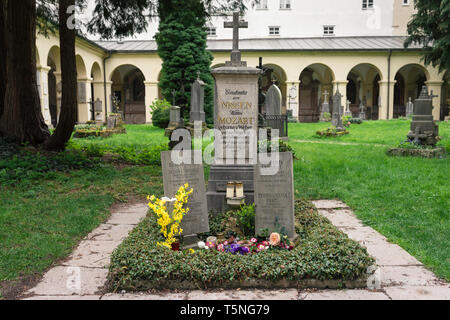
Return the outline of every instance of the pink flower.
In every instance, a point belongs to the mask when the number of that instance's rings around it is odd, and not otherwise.
[[[226,241],[222,244],[225,246],[229,244],[228,241]]]
[[[258,240],[256,238],[252,238],[250,241],[253,243],[257,243]]]
[[[264,241],[261,243],[265,246],[269,246],[269,242],[268,241]]]
[[[225,244],[220,244],[217,246],[217,250],[223,252],[225,250],[224,245]]]
[[[265,250],[266,250],[266,246],[262,245],[264,244],[259,244],[257,247],[257,251],[259,252]]]

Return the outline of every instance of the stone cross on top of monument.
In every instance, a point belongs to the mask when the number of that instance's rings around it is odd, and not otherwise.
[[[240,21],[240,12],[233,12],[233,22],[225,22],[224,25],[225,28],[233,28],[233,49],[231,53],[231,61],[227,61],[225,65],[236,67],[247,66],[247,62],[241,61],[241,53],[239,50],[239,28],[248,28],[248,22]]]

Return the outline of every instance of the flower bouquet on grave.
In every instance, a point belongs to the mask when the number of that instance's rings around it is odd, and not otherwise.
[[[180,226],[185,215],[189,212],[189,208],[185,208],[186,205],[189,199],[189,195],[193,193],[193,189],[187,191],[190,185],[186,184],[179,188],[174,198],[171,199],[166,197],[159,199],[154,196],[148,197],[149,202],[149,206],[157,216],[157,222],[160,227],[161,236],[165,240],[157,243],[158,245],[176,251],[180,251],[180,242],[179,237],[181,237],[183,230]],[[168,204],[173,208],[171,213],[169,213]]]

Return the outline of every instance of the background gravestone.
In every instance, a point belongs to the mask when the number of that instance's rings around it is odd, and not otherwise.
[[[191,102],[190,123],[193,124],[196,122],[201,121],[206,126],[205,119],[204,105],[205,93],[205,83],[199,78],[192,84],[191,91]]]
[[[266,115],[280,116],[282,113],[282,94],[279,88],[278,88],[274,83],[269,89],[266,94],[265,105],[266,105],[265,110]]]
[[[333,97],[333,108],[332,121],[332,125],[335,126],[338,131],[340,130],[344,130],[342,121],[342,117],[343,109],[342,111],[341,101],[342,95],[341,95],[338,90],[335,95]]]
[[[260,233],[262,229],[269,229],[269,232],[281,232],[287,234],[292,239],[296,237],[295,230],[294,207],[294,192],[293,169],[293,154],[289,152],[279,153],[280,159],[280,167],[278,173],[274,175],[262,175],[261,168],[262,165],[257,165],[255,169],[254,179],[255,187],[255,203],[256,207],[255,228],[256,235]]]
[[[167,198],[173,198],[180,187],[188,183],[189,185],[189,189],[193,188],[193,192],[190,196],[187,206],[190,210],[186,215],[182,222],[183,236],[187,237],[201,233],[209,232],[209,225],[206,196],[204,173],[204,169],[202,164],[183,164],[177,165],[172,162],[170,151],[161,152],[162,169],[163,171],[164,193]]]

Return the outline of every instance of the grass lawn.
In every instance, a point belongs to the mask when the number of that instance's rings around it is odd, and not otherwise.
[[[290,124],[290,145],[294,148],[299,159],[295,164],[295,185],[298,197],[331,199],[338,198],[350,205],[361,219],[415,256],[440,276],[450,280],[450,189],[448,174],[450,167],[450,159],[391,158],[386,155],[386,149],[397,145],[404,140],[409,129],[409,121],[403,120],[371,121],[351,126],[349,135],[338,138],[315,138],[316,130],[327,128],[328,124]],[[158,165],[115,167],[111,165],[101,165],[93,168],[64,172],[48,172],[37,178],[29,178],[29,171],[22,171],[23,179],[6,185],[0,184],[0,283],[5,280],[13,280],[42,272],[56,261],[68,255],[79,240],[106,219],[109,207],[116,201],[125,201],[127,195],[144,196],[148,194],[162,195],[161,169]],[[132,163],[152,164],[157,159],[160,144],[167,142],[163,130],[148,126],[127,126],[128,134],[107,138],[73,139],[71,149],[88,149],[95,157],[106,151],[122,153],[125,159],[129,158]],[[439,143],[450,150],[450,123],[440,123],[440,134],[444,139]]]

